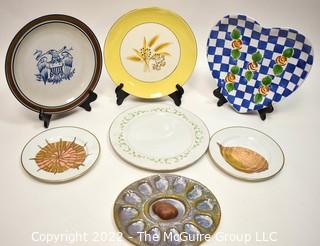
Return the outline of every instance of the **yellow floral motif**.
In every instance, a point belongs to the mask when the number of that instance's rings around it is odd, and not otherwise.
[[[166,48],[172,43],[169,42],[161,43],[157,45],[156,44],[159,38],[159,35],[155,35],[150,41],[147,41],[146,37],[144,37],[143,42],[142,48],[138,50],[134,48],[133,49],[133,50],[135,54],[127,57],[127,59],[128,59],[134,62],[143,62],[144,64],[144,70],[145,72],[149,72],[151,67],[154,71],[160,71],[166,64],[166,56],[170,56],[170,53],[166,52],[165,49]]]

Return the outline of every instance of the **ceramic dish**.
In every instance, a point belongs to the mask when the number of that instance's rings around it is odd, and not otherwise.
[[[240,15],[230,15],[220,20],[216,26],[212,28],[207,44],[207,55],[209,66],[213,76],[217,81],[222,94],[237,112],[243,113],[268,107],[271,103],[280,101],[293,93],[304,81],[311,69],[313,62],[313,50],[310,41],[302,34],[292,29],[276,28],[269,29],[261,26],[254,20],[246,16]]]
[[[100,146],[97,138],[91,133],[85,129],[74,127],[57,127],[40,133],[31,139],[24,148],[21,155],[21,160],[23,167],[30,175],[39,180],[46,182],[65,182],[79,177],[87,172],[95,163],[100,153]]]
[[[79,105],[87,99],[89,95],[89,91],[93,91],[99,79],[102,65],[102,56],[100,47],[97,39],[89,27],[79,20],[69,16],[61,15],[49,15],[38,18],[32,21],[23,27],[16,35],[12,41],[7,52],[5,68],[7,80],[10,88],[15,97],[25,106],[34,111],[46,113],[57,113],[70,110]]]
[[[168,95],[176,90],[176,84],[183,85],[187,80],[191,74],[195,66],[197,51],[195,38],[189,26],[181,17],[174,13],[164,9],[156,8],[146,8],[131,11],[118,19],[109,32],[105,42],[104,52],[105,64],[111,78],[117,85],[123,83],[123,90],[132,95],[143,98],[157,98]]]
[[[261,181],[273,177],[281,171],[284,165],[285,159],[282,149],[271,137],[254,129],[243,127],[228,127],[230,128],[225,128],[215,133],[211,138],[209,148],[209,152],[215,164],[228,174],[237,178],[250,181]],[[250,173],[234,168],[223,155],[219,146],[220,145],[228,148],[232,147],[230,154],[232,150],[236,152],[235,148],[246,148],[247,150],[244,154],[248,156],[253,153],[256,163],[260,161],[262,156],[267,162],[267,167]],[[242,155],[241,151],[239,155]]]
[[[117,226],[127,240],[136,245],[172,245],[198,245],[205,240],[205,235],[208,239],[215,231],[219,224],[221,216],[220,206],[217,200],[210,190],[198,182],[181,176],[173,175],[156,175],[145,178],[133,183],[124,189],[119,195],[115,202],[114,209],[114,217]]]
[[[162,171],[175,170],[187,167],[196,161],[206,152],[209,142],[209,135],[208,130],[202,120],[190,112],[174,106],[162,104],[154,104],[136,107],[128,110],[118,116],[113,122],[110,128],[109,135],[111,143],[115,151],[126,161],[138,167],[150,170]]]

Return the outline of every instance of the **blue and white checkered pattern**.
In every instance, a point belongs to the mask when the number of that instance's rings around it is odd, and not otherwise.
[[[303,83],[313,64],[313,50],[311,44],[303,35],[292,29],[283,29],[279,28],[267,29],[262,27],[254,20],[242,15],[231,15],[223,18],[211,31],[207,44],[207,56],[210,69],[214,78],[218,80],[218,87],[222,88],[221,92],[228,101],[238,112],[243,113],[264,108],[274,102],[279,102],[283,97],[287,97]],[[282,54],[283,50],[287,48],[293,48],[294,52],[293,57],[289,58],[283,72],[280,76],[275,76],[272,69],[275,63],[276,57]],[[262,78],[269,74],[273,78],[270,87],[270,91],[262,102],[258,104],[254,103],[254,96],[258,91]],[[263,57],[258,69],[254,74],[254,77],[249,82],[245,79],[244,75],[248,65],[251,61],[251,55],[257,51],[260,51]],[[232,47],[231,31],[235,28],[239,29],[241,33],[241,39],[243,43],[241,50],[241,55],[238,60],[233,59],[231,55]],[[225,87],[225,78],[233,65],[237,65],[240,69],[234,84],[234,90],[228,93]]]

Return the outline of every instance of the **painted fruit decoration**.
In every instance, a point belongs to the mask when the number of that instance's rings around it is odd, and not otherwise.
[[[251,62],[248,64],[247,69],[245,72],[245,77],[247,81],[250,81],[253,77],[255,72],[258,70],[259,66],[258,64],[260,63],[262,59],[262,55],[260,51],[258,51],[253,54],[252,54],[251,58]]]
[[[282,55],[277,56],[275,60],[275,65],[274,63],[273,70],[274,76],[280,76],[283,72],[283,68],[287,63],[289,58],[293,57],[294,52],[293,48],[286,48],[282,53]],[[270,92],[270,87],[273,78],[269,75],[267,75],[262,79],[260,87],[258,88],[258,92],[254,97],[254,102],[257,104],[261,103],[264,99],[264,97],[268,95],[269,90]]]
[[[294,52],[293,48],[288,48],[284,50],[280,56],[276,57],[275,61],[276,63],[273,67],[273,71],[275,75],[275,76],[279,76],[283,72],[283,68],[287,63],[288,59],[292,57],[294,53]]]
[[[253,79],[254,75],[259,69],[259,64],[263,59],[262,53],[258,50],[251,55],[251,61],[248,63],[247,68],[244,73],[244,77],[248,82]],[[282,55],[277,56],[272,71],[273,69],[274,76],[278,76],[282,74],[284,67],[287,63],[289,58],[293,56],[294,52],[293,48],[286,48],[282,53]],[[238,28],[234,28],[230,35],[232,39],[231,47],[232,46],[231,56],[235,61],[238,60],[241,55],[241,49],[243,44],[241,38],[241,33]],[[261,103],[268,94],[270,90],[270,85],[272,82],[272,78],[269,74],[262,79],[260,87],[258,88],[258,92],[254,95],[254,99],[253,101],[257,104]],[[236,80],[236,76],[240,73],[240,67],[236,65],[233,65],[228,73],[225,78],[225,88],[228,93],[232,92],[235,88],[234,84]]]
[[[232,47],[231,55],[234,60],[236,60],[240,57],[241,53],[240,51],[242,47],[242,40],[240,39],[241,35],[240,30],[236,28],[231,32],[232,44],[231,43]],[[234,83],[236,79],[236,75],[238,75],[240,70],[240,68],[236,65],[235,65],[231,67],[230,72],[226,75],[225,80],[225,89],[229,92],[233,91],[234,89]]]

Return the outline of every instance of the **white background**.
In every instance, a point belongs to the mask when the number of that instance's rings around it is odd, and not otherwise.
[[[313,246],[319,243],[320,214],[319,209],[320,197],[319,186],[320,182],[319,143],[320,114],[318,110],[319,82],[319,66],[318,53],[320,45],[319,25],[320,21],[320,4],[318,0],[291,1],[287,0],[277,1],[226,1],[157,0],[95,1],[42,1],[0,0],[0,65],[2,69],[0,77],[0,135],[1,143],[0,154],[1,158],[0,183],[1,190],[0,211],[0,237],[1,245],[9,246],[50,245],[70,245],[66,243],[48,244],[31,241],[32,232],[49,233],[87,232],[91,240],[94,232],[110,234],[117,231],[113,221],[112,208],[118,193],[130,183],[154,173],[140,170],[125,163],[114,153],[108,140],[108,129],[114,117],[129,107],[150,102],[129,97],[120,108],[115,104],[114,86],[104,69],[96,91],[99,96],[97,101],[93,103],[93,111],[89,113],[79,109],[55,118],[49,127],[72,125],[86,128],[96,134],[101,142],[102,154],[97,164],[87,175],[70,183],[55,185],[44,184],[33,179],[26,174],[20,164],[20,153],[24,145],[30,138],[44,129],[36,114],[23,107],[11,93],[6,83],[4,71],[4,63],[6,51],[11,40],[19,29],[34,18],[51,13],[61,13],[71,15],[85,22],[96,34],[102,47],[109,28],[116,19],[130,10],[139,7],[158,6],[170,9],[184,17],[194,31],[198,43],[199,55],[195,70],[185,88],[182,107],[195,113],[205,121],[211,134],[222,128],[235,125],[248,126],[263,131],[275,138],[284,150],[286,158],[285,167],[281,173],[271,180],[259,183],[252,183],[240,181],[226,175],[217,168],[206,154],[196,165],[176,173],[198,180],[211,189],[218,199],[222,209],[222,220],[217,232],[219,236],[226,235],[226,240],[205,243],[205,245],[244,245],[244,242],[231,242],[229,237],[237,233],[240,241],[243,234],[250,234],[254,239],[256,231],[261,238],[263,231],[267,236],[272,232],[276,232],[277,242],[261,242],[251,241],[246,245],[278,245],[282,246],[303,245]],[[314,46],[315,56],[313,69],[302,87],[290,97],[275,106],[275,112],[263,123],[256,114],[239,115],[226,105],[218,108],[211,92],[216,88],[216,82],[211,78],[206,59],[206,43],[210,28],[222,17],[232,13],[241,13],[251,16],[267,27],[291,27],[300,31],[310,39]],[[85,243],[77,242],[76,245],[129,245],[126,241],[118,242],[90,242]],[[172,104],[168,97],[160,100]]]

